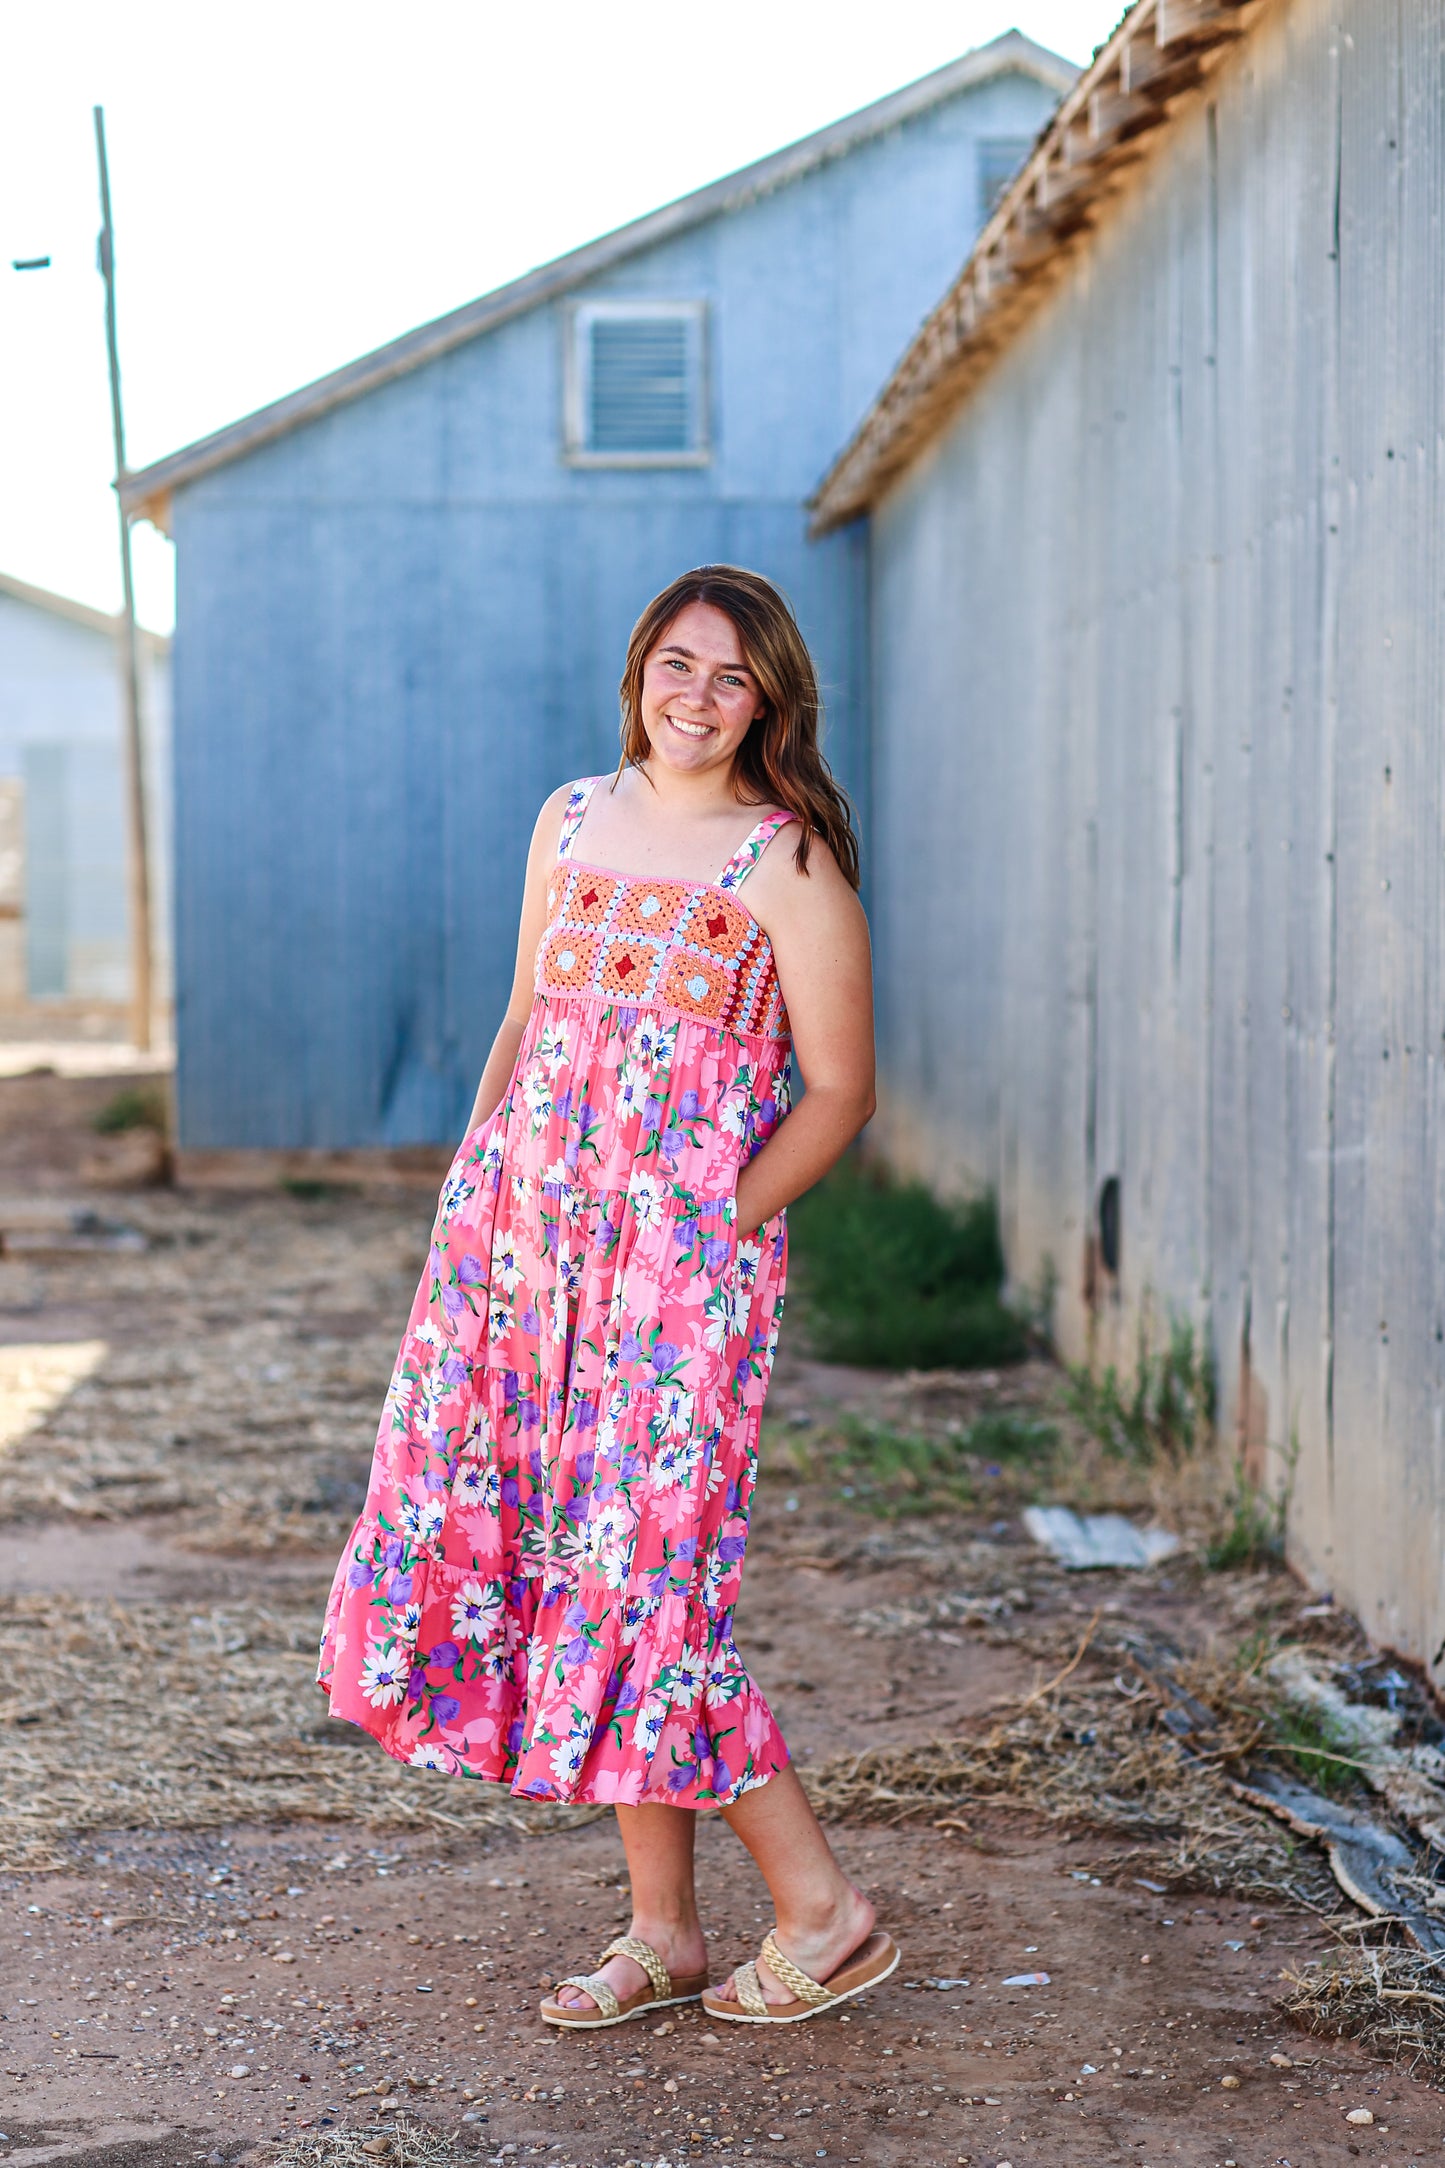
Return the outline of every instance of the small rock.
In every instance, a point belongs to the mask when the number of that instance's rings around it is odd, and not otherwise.
[[[392,2150],[392,2141],[383,2135],[363,2141],[361,2150],[369,2156],[380,2157],[390,2156]]]
[[[1372,2111],[1367,2108],[1357,2108],[1347,2112],[1344,2119],[1348,2124],[1356,2126],[1368,2126],[1374,2124],[1375,2119]]]
[[[1140,1964],[1148,1966],[1151,1962],[1151,1956],[1146,1953],[1140,1955]]]
[[[1241,2080],[1237,2075],[1227,2074],[1220,2079],[1221,2088],[1228,2090],[1238,2090],[1241,2086]]]
[[[709,2031],[699,2035],[699,2044],[708,2047],[713,2047],[721,2045],[720,2037],[713,2032]]]
[[[274,1953],[273,1961],[279,1964],[292,1964],[296,1962],[294,1953],[285,1950]]]
[[[250,2066],[242,2063],[231,2066],[229,2074],[232,2079],[242,2079],[250,2075]]]
[[[1293,2060],[1285,2054],[1275,2052],[1271,2054],[1269,2058],[1270,2064],[1276,2068],[1287,2069],[1294,2067]]]
[[[668,2020],[660,2023],[651,2029],[654,2037],[664,2037],[670,2035],[675,2029],[672,2021]]]
[[[538,1976],[537,1985],[545,1990],[550,1990],[557,1984],[556,1976],[549,1971]],[[475,2006],[476,1998],[471,1998],[469,2006]]]

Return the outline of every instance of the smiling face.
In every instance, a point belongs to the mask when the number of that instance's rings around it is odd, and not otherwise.
[[[641,692],[641,714],[651,756],[670,769],[691,775],[731,766],[752,723],[766,711],[757,677],[745,660],[743,644],[730,617],[712,605],[695,601],[685,604],[644,659]]]

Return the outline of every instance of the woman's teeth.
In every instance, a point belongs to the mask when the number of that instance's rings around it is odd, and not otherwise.
[[[668,716],[668,720],[674,728],[689,737],[698,738],[704,737],[710,733],[710,726],[686,722],[678,718]]]

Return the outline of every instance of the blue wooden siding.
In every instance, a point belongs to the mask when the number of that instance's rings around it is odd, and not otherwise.
[[[809,545],[802,503],[968,246],[978,223],[977,139],[1036,130],[1052,100],[1032,78],[998,77],[764,198],[616,266],[569,297],[699,300],[707,303],[713,461],[703,469],[577,469],[562,457],[562,353],[567,306],[548,305],[192,484],[177,496],[176,795],[179,1104],[185,1146],[358,1146],[440,1140],[457,1134],[509,988],[524,852],[539,801],[562,780],[616,760],[617,684],[628,627],[649,595],[690,564],[720,558],[755,566],[791,594],[825,680],[830,757],[867,814],[867,555],[858,529]]]

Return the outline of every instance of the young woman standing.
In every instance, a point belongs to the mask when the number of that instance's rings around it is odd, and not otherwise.
[[[703,1998],[712,2016],[756,2023],[801,2019],[888,1976],[899,1953],[835,1861],[731,1634],[787,1258],[784,1207],[831,1168],[874,1110],[870,961],[849,811],[821,756],[815,670],[786,600],[763,578],[713,565],[678,578],[638,619],[622,676],[622,760],[616,775],[566,786],[541,808],[530,849],[513,996],[483,1073],[469,1130],[444,1187],[429,1259],[387,1398],[365,1510],[336,1574],[319,1668],[335,1714],[364,1726],[399,1760],[505,1783],[525,1797],[614,1804],[630,1868],[633,1920],[595,1972],[563,1981],[541,2014],[559,2027],[597,2027],[703,1992],[707,1957],[692,1884],[696,1810],[718,1808],[760,1866],[778,1913],[761,1955]],[[797,1051],[807,1095],[789,1112],[789,1051]]]

